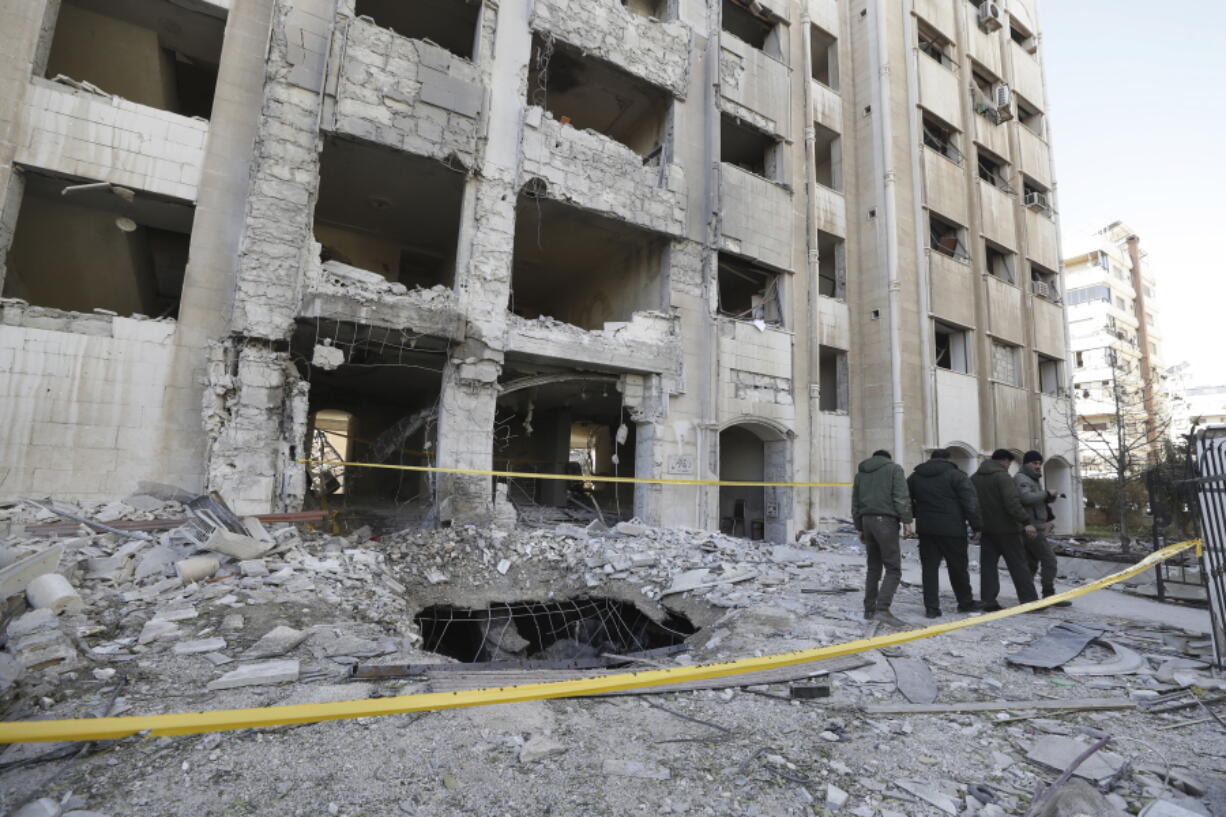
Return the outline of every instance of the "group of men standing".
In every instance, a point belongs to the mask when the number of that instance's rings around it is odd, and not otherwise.
[[[945,562],[959,612],[1000,611],[998,562],[1003,557],[1020,603],[1038,600],[1033,578],[1039,576],[1043,597],[1055,595],[1056,557],[1047,539],[1054,517],[1049,506],[1058,497],[1041,485],[1043,456],[1039,451],[1026,451],[1020,470],[1012,477],[1008,471],[1016,456],[1010,451],[1000,448],[970,476],[961,471],[946,449],[937,449],[907,477],[888,451],[879,450],[860,464],[853,483],[852,517],[867,551],[868,563],[864,617],[894,626],[906,625],[889,611],[901,577],[901,537],[910,539],[914,519],[918,536],[926,617],[940,617],[939,576],[941,562]],[[969,576],[969,533],[980,537],[980,600],[975,600]]]

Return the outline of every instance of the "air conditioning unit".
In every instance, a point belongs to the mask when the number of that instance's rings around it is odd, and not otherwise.
[[[1043,192],[1034,191],[1026,194],[1024,200],[1024,206],[1033,210],[1040,211],[1048,211],[1050,207],[1047,193]]]
[[[1050,299],[1052,290],[1051,286],[1047,283],[1042,281],[1032,281],[1032,289],[1034,294],[1045,299]]]
[[[1009,85],[1001,83],[996,86],[993,90],[993,101],[995,105],[998,124],[1013,119],[1012,106],[1012,93]]]
[[[984,31],[991,32],[997,31],[1003,27],[1003,13],[999,4],[985,0],[979,7],[978,14],[978,21],[979,25]]]

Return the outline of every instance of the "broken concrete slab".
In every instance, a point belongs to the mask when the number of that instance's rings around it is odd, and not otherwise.
[[[61,817],[62,811],[59,803],[55,800],[43,797],[28,803],[12,813],[11,817]]]
[[[59,619],[53,610],[46,608],[28,611],[10,623],[5,632],[10,640],[15,640],[42,631],[57,629]]]
[[[832,813],[839,811],[847,802],[849,798],[849,794],[834,784],[827,784],[825,802],[825,806],[828,811]]]
[[[32,634],[9,643],[9,648],[17,662],[26,670],[32,670],[53,668],[66,668],[74,664],[78,657],[77,650],[63,633],[57,629]]]
[[[935,677],[923,659],[903,657],[891,657],[887,659],[894,671],[898,690],[913,704],[930,704],[936,701],[938,694],[938,687]]]
[[[953,796],[946,794],[931,784],[919,781],[905,780],[897,780],[896,785],[918,798],[951,815],[957,815],[960,811],[957,800]]]
[[[602,764],[602,771],[607,775],[644,779],[665,780],[671,779],[671,771],[666,767],[659,764],[644,761],[617,759],[605,759]]]
[[[1091,641],[1102,635],[1102,631],[1067,622],[1062,622],[1052,627],[1041,639],[1005,658],[1009,663],[1047,669],[1051,669],[1061,666],[1079,655]]]
[[[214,637],[212,638],[200,639],[188,641],[182,641],[175,644],[173,648],[173,653],[181,655],[193,655],[203,653],[213,653],[226,647],[226,643],[224,639],[220,637]]]
[[[163,575],[169,571],[179,559],[182,554],[174,548],[163,545],[158,545],[151,548],[141,555],[135,567],[133,576],[138,582],[152,575]]]
[[[1110,647],[1116,655],[1108,661],[1095,663],[1081,662],[1074,664],[1068,664],[1063,667],[1065,673],[1075,676],[1097,676],[1133,674],[1147,667],[1145,659],[1137,652],[1117,642],[1106,640],[1102,640],[1104,644]]]
[[[1192,811],[1169,801],[1163,800],[1155,800],[1146,806],[1139,812],[1138,817],[1204,817],[1200,813]]]
[[[265,560],[261,559],[239,561],[239,567],[240,571],[244,577],[250,577],[261,578],[269,575],[270,572],[267,567]]]
[[[138,638],[138,644],[147,644],[159,640],[179,637],[183,632],[174,622],[153,618],[144,625]]]
[[[300,631],[284,625],[278,625],[263,636],[243,654],[244,659],[271,658],[283,655],[297,647],[312,634],[308,631]]]
[[[203,549],[228,556],[240,561],[257,559],[267,553],[274,545],[270,542],[262,542],[252,537],[235,533],[219,528],[214,530],[205,544]]]
[[[238,668],[209,683],[207,689],[215,691],[247,686],[273,684],[296,681],[300,674],[300,662],[296,659],[285,659],[245,665]]]
[[[1047,799],[1036,813],[1034,817],[1126,817],[1126,813],[1122,813],[1114,806],[1091,784],[1085,780],[1071,779],[1064,784]]]
[[[1055,735],[1047,735],[1035,742],[1027,751],[1027,758],[1046,767],[1058,772],[1064,771],[1082,754],[1092,746],[1090,742],[1078,738]],[[1076,776],[1097,782],[1104,780],[1115,774],[1124,762],[1124,758],[1113,753],[1099,750],[1081,763],[1073,773]]]
[[[0,652],[0,694],[8,689],[20,678],[24,671],[24,668],[16,658],[5,652]]]
[[[161,609],[156,611],[153,618],[161,621],[174,622],[193,619],[197,617],[198,613],[195,607],[191,606],[175,607]]]

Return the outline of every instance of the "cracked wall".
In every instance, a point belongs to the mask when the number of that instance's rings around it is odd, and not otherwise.
[[[442,159],[454,156],[467,168],[478,164],[478,127],[486,95],[479,67],[429,42],[405,38],[359,18],[343,22],[338,31],[340,61],[331,130],[417,154]]]
[[[645,165],[642,157],[626,147],[594,131],[577,129],[560,123],[539,107],[529,107],[526,112],[523,142],[523,173],[525,178],[533,177],[545,180],[549,197],[670,235],[682,235],[685,231],[687,199],[684,173],[678,164]]]

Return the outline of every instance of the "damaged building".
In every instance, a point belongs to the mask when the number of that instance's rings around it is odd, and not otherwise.
[[[319,0],[0,0],[0,283],[0,496],[112,497],[145,480],[218,491],[240,515],[343,502],[366,508],[417,508],[434,525],[488,521],[500,504],[593,508],[593,513],[779,541],[848,512],[848,486],[695,486],[684,481],[849,483],[857,459],[883,446],[908,468],[942,446],[967,470],[994,448],[1044,449],[1061,526],[1078,526],[1076,454],[1067,429],[1067,337],[1036,0],[993,3],[961,0]],[[446,468],[443,472],[348,467],[345,462]],[[679,480],[681,484],[589,481],[589,476]],[[485,473],[493,470],[520,473],[503,488]],[[535,474],[574,474],[574,482],[531,478]]]

